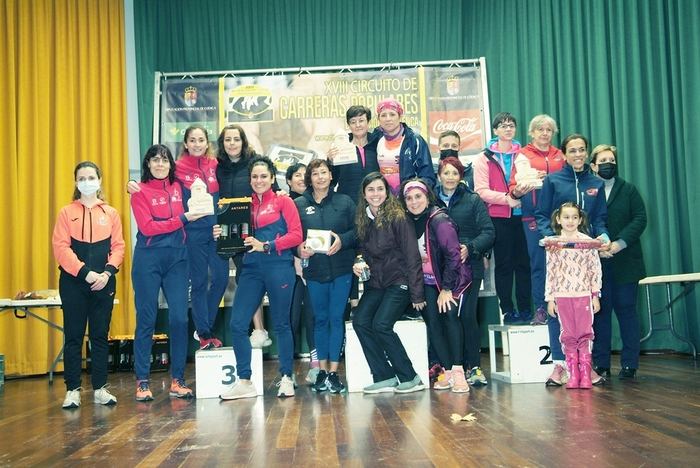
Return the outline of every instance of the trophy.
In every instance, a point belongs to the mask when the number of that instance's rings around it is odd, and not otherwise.
[[[349,142],[347,134],[339,130],[334,136],[332,147],[335,147],[338,151],[332,161],[334,166],[356,163],[358,161],[355,144]]]
[[[193,214],[213,215],[215,213],[214,208],[213,197],[208,193],[206,184],[200,179],[196,178],[194,182],[192,183],[190,188],[191,192],[191,196],[188,203],[189,212]]]
[[[602,241],[598,239],[564,239],[559,236],[549,236],[539,240],[539,245],[545,247],[545,248],[550,247],[566,249],[580,249],[587,250],[585,249],[596,250],[602,246]]]
[[[544,182],[539,178],[537,169],[532,168],[527,158],[523,157],[516,158],[515,164],[517,171],[515,175],[515,179],[518,184],[525,184],[530,185],[536,188],[541,188]]]
[[[330,248],[331,244],[331,231],[329,230],[308,229],[305,244],[307,248],[314,251],[314,253],[327,253]]]
[[[217,240],[217,253],[223,257],[231,257],[237,253],[244,252],[248,249],[243,242],[245,238],[253,235],[251,220],[251,203],[252,199],[248,197],[240,198],[223,198],[219,200],[217,214],[218,214],[217,221],[220,226],[222,231],[220,236]]]

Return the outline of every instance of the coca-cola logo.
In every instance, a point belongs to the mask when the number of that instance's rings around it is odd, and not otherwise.
[[[454,131],[460,134],[469,134],[478,131],[478,120],[475,118],[461,118],[457,121],[447,121],[443,119],[439,119],[434,123],[432,131],[437,134],[450,130]]]

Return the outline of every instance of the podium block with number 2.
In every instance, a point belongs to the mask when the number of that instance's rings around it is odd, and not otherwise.
[[[224,388],[239,381],[238,372],[235,354],[232,347],[225,347],[216,349],[195,352],[196,398],[218,398]],[[251,362],[252,375],[251,379],[259,396],[263,395],[263,372],[262,353],[261,349],[252,349]]]
[[[547,326],[509,325],[488,325],[491,373],[491,379],[504,381],[510,383],[541,383],[546,382],[554,367],[552,359]],[[507,340],[507,345],[509,352],[507,356],[504,355],[504,370],[498,370],[496,366],[495,332],[500,332],[503,341]]]

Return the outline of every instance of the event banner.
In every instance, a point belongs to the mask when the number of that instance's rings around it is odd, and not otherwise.
[[[490,135],[488,107],[484,97],[486,87],[480,70],[477,66],[455,67],[418,66],[410,68],[375,71],[341,71],[332,73],[254,74],[247,73],[215,77],[211,76],[161,79],[159,142],[169,146],[176,158],[182,151],[184,132],[189,125],[198,124],[207,129],[210,141],[215,144],[221,128],[230,124],[240,125],[245,131],[250,144],[258,153],[270,156],[278,169],[277,180],[281,187],[286,187],[284,174],[289,166],[297,161],[307,163],[315,158],[324,158],[335,138],[341,138],[349,132],[345,119],[346,110],[353,105],[364,105],[372,111],[370,130],[377,126],[376,104],[387,97],[398,99],[405,111],[403,121],[428,141],[435,166],[439,155],[438,136],[446,130],[453,130],[461,136],[460,158],[466,163],[482,150]],[[493,269],[487,264],[485,276],[480,292],[482,296],[495,295]]]
[[[210,133],[210,140],[214,143],[221,128],[229,124],[240,124],[245,130],[250,143],[257,152],[273,157],[281,173],[294,161],[307,162],[316,157],[324,157],[336,135],[349,132],[345,120],[345,112],[351,105],[363,105],[372,110],[371,129],[377,125],[376,104],[383,99],[392,97],[401,102],[405,110],[404,121],[428,141],[435,161],[439,153],[437,146],[439,134],[446,130],[455,130],[461,137],[460,155],[466,157],[478,153],[489,136],[489,127],[483,123],[486,115],[481,74],[478,67],[418,67],[399,70],[288,74],[257,76],[251,75],[163,80],[161,89],[160,142],[169,146],[176,156],[181,153],[185,127],[194,124],[203,125]]]

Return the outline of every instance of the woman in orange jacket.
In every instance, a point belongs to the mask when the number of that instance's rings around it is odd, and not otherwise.
[[[108,343],[107,337],[112,313],[116,282],[114,277],[123,261],[125,248],[120,217],[118,212],[103,201],[100,187],[102,178],[100,168],[92,162],[85,161],[78,164],[74,170],[75,186],[72,203],[61,209],[54,228],[52,240],[54,254],[60,270],[59,291],[62,303],[64,323],[64,375],[67,391],[62,407],[66,409],[80,407],[82,344],[88,321],[92,368],[91,377],[95,403],[106,405],[116,404],[116,399],[107,389]]]

